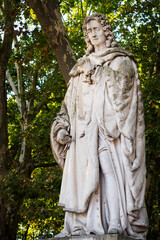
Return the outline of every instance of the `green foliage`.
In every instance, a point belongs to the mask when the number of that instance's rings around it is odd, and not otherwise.
[[[41,28],[32,11],[23,2],[21,10],[21,13],[17,19],[15,26],[17,37],[16,50],[13,48],[9,61],[8,68],[15,85],[18,90],[18,83],[17,70],[15,62],[16,60],[21,67],[22,71],[24,94],[20,96],[26,105],[33,101],[33,108],[27,113],[27,124],[25,132],[21,130],[24,124],[24,120],[19,111],[17,106],[17,102],[8,80],[7,84],[8,102],[8,121],[9,149],[10,169],[1,182],[1,193],[6,200],[6,207],[12,207],[18,212],[19,218],[19,230],[16,236],[20,239],[32,239],[37,236],[45,234],[46,237],[52,236],[61,231],[63,224],[63,214],[62,209],[58,208],[57,205],[61,179],[61,171],[53,158],[50,145],[50,126],[59,109],[66,90],[66,86],[59,69],[54,53],[48,45],[45,34]],[[19,158],[21,146],[24,139],[27,141],[27,145],[31,153],[27,166],[24,170],[20,170]],[[36,87],[32,89],[33,78],[37,76]]]
[[[21,218],[21,222],[19,225],[18,237],[22,237],[25,233],[27,229],[28,232],[28,239],[33,239],[32,237],[40,236],[41,235],[45,235],[45,237],[50,237],[56,234],[62,230],[63,222],[63,214],[62,209],[58,208],[57,205],[60,187],[61,172],[59,171],[58,166],[48,168],[38,168],[33,171],[31,178],[27,183],[26,181],[26,187],[28,192],[25,198],[22,206],[20,212]]]

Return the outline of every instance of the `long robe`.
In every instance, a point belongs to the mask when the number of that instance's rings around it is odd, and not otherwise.
[[[80,223],[83,227],[85,234],[95,233],[96,234],[103,234],[107,233],[110,219],[105,192],[105,187],[103,176],[99,164],[99,148],[105,147],[108,151],[108,160],[111,161],[117,185],[119,200],[120,222],[124,235],[133,237],[137,239],[145,239],[147,233],[148,223],[147,215],[144,200],[146,176],[145,155],[145,148],[144,121],[142,97],[136,62],[134,58],[131,54],[120,48],[111,48],[100,55],[93,53],[80,59],[70,72],[71,77],[68,89],[59,114],[53,123],[51,131],[51,142],[54,155],[58,163],[63,169],[63,176],[60,195],[59,205],[63,207],[66,212],[64,231],[68,235],[77,228]],[[70,134],[73,140],[68,144],[62,145],[57,142],[57,134],[60,129],[66,129]],[[101,135],[104,146],[99,145],[99,139]]]

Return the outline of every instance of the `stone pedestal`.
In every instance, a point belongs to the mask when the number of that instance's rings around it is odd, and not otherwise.
[[[134,240],[133,238],[127,237],[117,234],[108,234],[106,235],[97,235],[81,236],[74,236],[70,237],[56,238],[52,238],[42,239],[45,240]]]

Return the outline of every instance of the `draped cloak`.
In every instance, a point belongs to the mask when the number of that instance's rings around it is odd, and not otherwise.
[[[109,215],[104,192],[105,188],[102,174],[100,169],[98,155],[99,147],[99,134],[103,139],[104,144],[108,151],[109,160],[112,164],[117,185],[119,198],[119,208],[121,220],[120,220],[124,235],[133,237],[137,239],[145,239],[147,233],[148,223],[147,215],[144,200],[146,177],[145,156],[145,151],[144,118],[142,96],[136,61],[132,55],[121,48],[111,48],[106,50],[103,54],[92,53],[88,56],[84,56],[75,64],[70,73],[71,78],[69,82],[69,86],[60,111],[53,123],[51,131],[51,141],[54,157],[63,170],[63,176],[60,195],[59,205],[64,207],[66,214],[66,224],[67,222],[67,214],[72,213],[78,216],[86,214],[86,232],[94,232],[95,225],[93,220],[99,213],[100,219],[100,227],[95,234],[102,234],[107,233],[109,221]],[[72,139],[69,144],[63,145],[57,142],[57,134],[60,129],[66,129],[69,133]],[[98,212],[95,211],[96,201],[99,202],[98,208]],[[71,231],[71,226],[69,230],[65,227],[67,232]],[[68,219],[72,217],[69,215]]]

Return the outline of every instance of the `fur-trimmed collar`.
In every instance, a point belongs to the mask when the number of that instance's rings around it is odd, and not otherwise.
[[[81,73],[85,73],[85,75],[86,75],[98,66],[100,66],[109,61],[109,62],[108,66],[110,64],[112,60],[119,56],[127,56],[131,58],[136,64],[137,62],[133,55],[122,48],[118,48],[116,47],[114,48],[110,48],[105,51],[98,53],[93,52],[88,56],[85,55],[81,58],[78,61],[74,66],[70,72],[69,74],[71,77],[75,77],[81,74]]]

